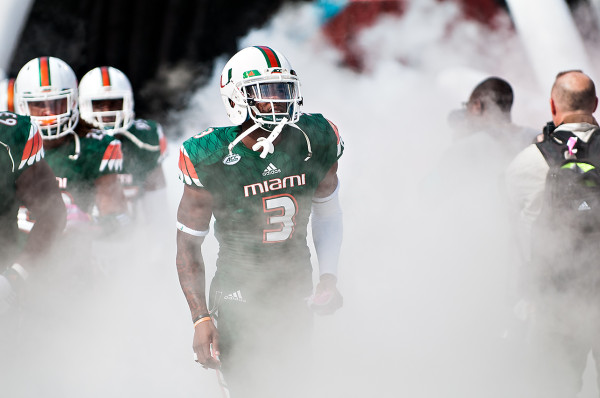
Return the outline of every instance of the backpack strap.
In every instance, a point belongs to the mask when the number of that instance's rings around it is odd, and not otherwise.
[[[572,132],[566,131],[553,132],[544,137],[546,138],[541,142],[536,143],[537,148],[539,149],[549,166],[553,167],[561,164],[565,159],[565,152],[569,150],[567,145],[569,138],[576,136]]]
[[[600,132],[600,128],[596,128],[592,133],[587,143],[586,157],[593,161],[596,164],[600,165],[600,138],[599,140]]]
[[[546,136],[546,127],[544,133],[545,138],[542,142],[536,143],[536,145],[550,166],[558,166],[568,159],[567,153],[571,148],[574,154],[573,158],[580,159],[591,159],[596,161],[600,161],[600,141],[598,137],[600,134],[600,128],[595,129],[592,133],[587,143],[576,138],[575,144],[569,149],[569,139],[577,137],[571,132],[562,130],[557,131],[551,130]]]

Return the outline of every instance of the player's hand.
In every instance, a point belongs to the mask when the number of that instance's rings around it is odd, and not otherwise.
[[[219,354],[218,336],[218,332],[212,320],[200,323],[195,328],[193,342],[194,357],[196,362],[200,364],[205,368],[211,368],[216,369],[220,368],[220,362],[218,358]]]
[[[3,314],[7,312],[16,305],[17,301],[17,294],[9,280],[3,275],[0,275],[0,314]]]
[[[343,306],[343,298],[336,286],[337,278],[331,274],[323,274],[320,278],[320,282],[318,283],[313,296],[309,300],[309,307],[318,315],[328,315],[332,314]]]

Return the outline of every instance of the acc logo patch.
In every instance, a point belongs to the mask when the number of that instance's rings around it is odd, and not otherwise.
[[[241,160],[241,156],[237,154],[229,154],[223,159],[223,163],[226,165],[233,165],[237,163]]]

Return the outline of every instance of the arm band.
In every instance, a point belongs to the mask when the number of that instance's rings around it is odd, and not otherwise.
[[[324,198],[313,198],[311,216],[312,230],[312,234],[319,265],[319,274],[322,275],[327,273],[337,276],[337,272],[339,256],[342,240],[343,232],[342,211],[339,202],[338,191],[339,193],[339,181],[338,185],[332,194]]]
[[[187,234],[198,237],[204,237],[209,234],[209,230],[201,231],[194,230],[188,227],[181,223],[181,222],[177,221],[176,225],[178,230],[179,230]]]
[[[201,323],[212,319],[210,315],[211,314],[202,314],[194,319],[193,322],[194,328],[199,324]]]
[[[24,281],[28,279],[29,275],[28,271],[21,265],[18,263],[14,263],[10,268],[16,272]]]

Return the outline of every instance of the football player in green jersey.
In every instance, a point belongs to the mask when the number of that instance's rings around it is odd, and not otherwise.
[[[52,251],[50,261],[53,266],[46,275],[51,279],[48,285],[63,282],[71,284],[64,288],[64,300],[71,301],[69,294],[78,295],[89,290],[89,284],[97,280],[98,276],[108,272],[106,266],[115,262],[104,257],[118,252],[96,247],[110,240],[117,242],[130,225],[127,204],[118,176],[123,164],[123,158],[120,141],[79,120],[77,79],[72,69],[63,61],[54,57],[40,57],[30,61],[21,68],[15,81],[15,105],[17,113],[28,115],[41,127],[46,160],[55,174],[67,211],[67,226],[60,240]],[[20,226],[25,232],[33,223],[25,210],[20,216]]]
[[[134,98],[132,88],[128,78],[123,72],[113,67],[102,66],[92,69],[82,77],[79,86],[79,104],[82,119],[92,125],[117,138],[121,141],[124,155],[124,170],[119,176],[124,187],[126,196],[133,208],[133,212],[137,217],[140,213],[137,207],[138,201],[142,200],[147,214],[153,214],[148,221],[156,218],[156,214],[161,214],[160,210],[166,201],[166,183],[161,164],[166,152],[167,143],[160,124],[152,120],[134,119]]]
[[[0,201],[0,270],[4,271],[0,276],[0,314],[8,310],[15,300],[16,292],[26,279],[32,268],[45,260],[41,256],[54,240],[61,232],[65,225],[66,213],[56,182],[54,174],[44,159],[44,154],[41,135],[37,126],[27,116],[21,116],[3,110],[0,114],[0,186],[2,194]],[[37,221],[22,248],[18,243],[17,212],[20,204],[24,204],[35,214]]]
[[[301,377],[309,366],[301,366],[305,359],[312,321],[311,309],[322,314],[332,313],[342,305],[342,298],[336,287],[338,260],[342,237],[342,215],[338,199],[337,162],[343,151],[343,143],[335,126],[320,114],[300,114],[302,99],[297,75],[284,55],[268,47],[258,46],[245,48],[232,57],[224,67],[220,83],[222,99],[233,126],[208,129],[184,142],[180,150],[180,177],[185,184],[177,215],[177,267],[181,286],[190,308],[194,327],[193,347],[197,362],[208,368],[221,368],[233,394],[256,396],[291,396],[291,391],[284,392],[280,384],[273,390],[276,380],[289,382],[287,389],[299,386],[286,378]],[[217,270],[211,284],[208,304],[205,289],[205,274],[201,248],[213,215],[215,219],[215,235],[219,243]],[[312,269],[307,238],[309,217],[319,265],[320,281],[312,295]],[[293,364],[300,366],[291,371]]]
[[[100,224],[108,230],[126,222],[126,204],[121,186],[116,174],[122,169],[123,159],[120,141],[104,134],[79,120],[77,79],[72,69],[63,61],[54,57],[40,57],[30,61],[21,68],[15,83],[15,106],[18,113],[28,115],[40,126],[42,132],[46,159],[57,178],[68,212],[68,228],[91,220],[92,216],[96,216]]]

